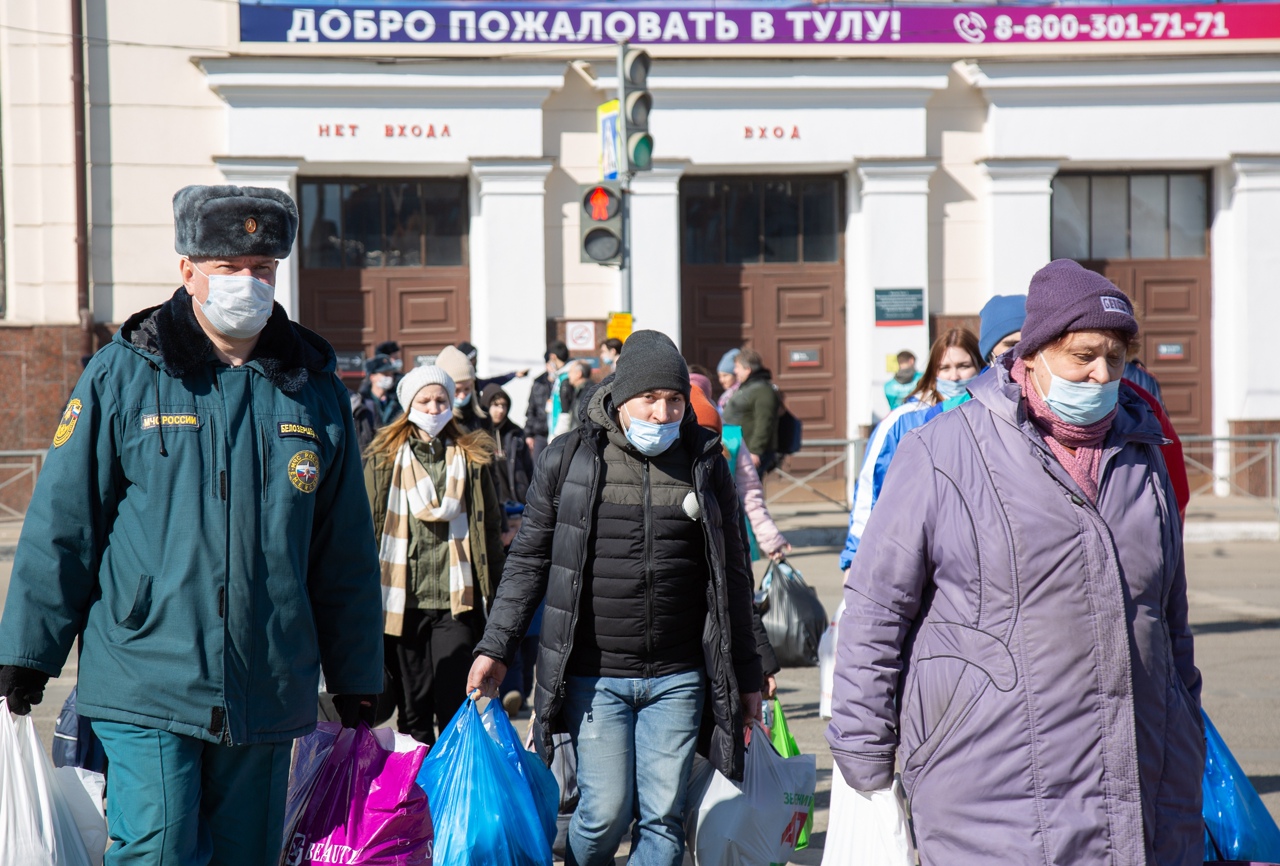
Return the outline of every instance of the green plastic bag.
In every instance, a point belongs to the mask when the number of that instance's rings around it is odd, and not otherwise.
[[[771,742],[777,752],[784,758],[798,757],[801,753],[794,737],[789,730],[780,702],[775,698],[771,700],[772,708],[772,727],[770,733]],[[813,809],[811,805],[808,817],[795,848],[801,850],[807,847],[809,839],[813,826]]]

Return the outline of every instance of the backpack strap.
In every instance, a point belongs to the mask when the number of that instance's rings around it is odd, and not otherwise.
[[[558,516],[560,497],[571,463],[581,444],[581,427],[563,435],[569,439],[562,451],[552,498],[552,510],[554,516]]]

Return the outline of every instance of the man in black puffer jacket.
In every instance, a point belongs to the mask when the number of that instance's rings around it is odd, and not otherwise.
[[[493,697],[520,638],[544,595],[546,600],[535,692],[538,752],[549,763],[554,732],[569,731],[577,750],[580,800],[569,830],[566,863],[582,866],[610,863],[636,812],[639,820],[631,855],[642,863],[682,863],[688,779],[696,746],[729,778],[743,778],[745,721],[760,716],[762,674],[752,627],[752,577],[742,535],[736,492],[717,434],[699,427],[689,405],[688,369],[673,343],[659,332],[639,331],[628,340],[615,374],[583,398],[580,427],[552,442],[537,463],[521,529],[513,544],[467,687]]]

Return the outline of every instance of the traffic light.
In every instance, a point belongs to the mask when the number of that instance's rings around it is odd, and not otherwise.
[[[650,170],[652,165],[653,140],[648,131],[648,120],[653,100],[647,88],[647,78],[651,64],[650,56],[641,49],[624,49],[620,60],[619,109],[624,122],[625,140],[623,144],[626,160],[626,169],[633,172]]]
[[[580,196],[582,210],[580,216],[581,261],[602,264],[620,264],[623,256],[623,231],[622,196],[619,184],[615,182],[603,182],[580,186]]]

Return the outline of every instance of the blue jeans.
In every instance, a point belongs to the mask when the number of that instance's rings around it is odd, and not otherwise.
[[[683,861],[686,796],[706,691],[702,669],[654,678],[568,677],[563,715],[577,751],[577,780],[581,797],[569,827],[566,862],[570,866],[599,866],[611,863],[624,835],[635,818],[636,826],[629,863],[633,866],[679,866]]]
[[[110,763],[107,779],[107,817],[112,843],[105,857],[106,866],[152,866],[275,866],[280,858],[292,741],[266,744],[224,746],[173,733],[129,724],[92,720],[92,730],[101,740]]]

